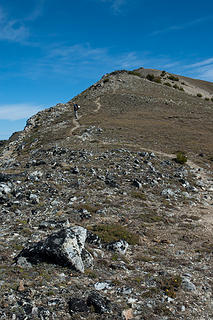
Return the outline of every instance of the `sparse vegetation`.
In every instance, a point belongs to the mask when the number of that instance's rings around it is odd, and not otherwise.
[[[158,83],[161,83],[161,78],[160,77],[156,77],[152,74],[148,74],[146,77],[147,80]]]
[[[163,84],[169,87],[172,87],[171,83],[167,82],[166,82]]]
[[[181,91],[184,91],[184,88],[182,87],[180,87],[176,84],[172,86],[174,87],[172,88],[177,89]]]
[[[176,155],[175,161],[180,164],[185,164],[187,161],[187,157],[185,153],[186,152],[178,151]]]
[[[127,228],[119,224],[101,224],[90,227],[89,229],[93,232],[98,235],[101,240],[106,243],[109,243],[113,241],[117,241],[122,239],[133,245],[135,244],[139,244],[139,237],[138,235],[133,233]]]
[[[92,214],[97,212],[100,208],[101,210],[101,206],[100,205],[96,205],[88,203],[83,203],[81,204],[76,204],[72,207],[74,207],[74,209],[79,210],[86,210]]]
[[[158,280],[158,286],[159,286],[161,290],[163,290],[166,295],[172,298],[175,298],[176,296],[176,294],[181,285],[182,281],[182,279],[178,274],[177,276],[173,276],[166,278],[168,277],[162,277],[162,278]]]
[[[166,71],[164,70],[162,71],[160,76],[163,77],[166,75]]]
[[[201,99],[202,95],[201,93],[197,93],[197,97],[200,97]]]
[[[148,74],[146,77],[146,79],[150,81],[154,81],[155,76],[152,74]]]
[[[146,196],[143,192],[139,191],[134,191],[131,193],[132,197],[133,197],[137,199],[146,200]]]
[[[103,81],[103,83],[105,83],[109,82],[109,78],[105,78]]]
[[[172,75],[170,75],[169,74],[168,79],[174,81],[179,81],[179,78]]]
[[[175,85],[173,85],[174,90],[175,89],[179,89],[179,85],[178,87],[175,83]]]
[[[139,72],[135,71],[128,71],[128,74],[133,75],[140,77],[141,77],[141,74]]]
[[[155,77],[153,81],[157,83],[161,83],[161,78],[159,77]]]
[[[150,223],[155,223],[161,221],[162,221],[162,217],[158,215],[155,213],[149,213],[147,214],[141,214],[139,217],[139,219],[143,221],[143,222]]]
[[[94,271],[90,269],[86,269],[85,271],[85,275],[92,279],[96,279],[97,277],[97,273]]]
[[[108,84],[87,90],[75,100],[81,105],[79,126],[74,124],[72,102],[53,108],[39,118],[37,136],[33,137],[34,129],[21,134],[24,142],[29,137],[38,139],[37,144],[22,146],[22,139],[3,149],[1,166],[1,221],[2,227],[0,280],[1,292],[0,318],[11,318],[15,315],[24,319],[34,314],[35,318],[78,319],[121,318],[121,312],[131,309],[124,317],[151,320],[159,318],[166,319],[189,319],[212,318],[212,309],[208,302],[211,294],[211,257],[213,249],[211,222],[211,173],[213,164],[212,141],[212,119],[213,105],[205,101],[205,97],[213,97],[212,85],[198,80],[189,80],[188,93],[196,91],[193,95],[180,92],[182,84],[167,79],[168,73],[163,76],[162,83],[171,87],[176,84],[176,91],[143,79],[149,73],[160,75],[161,71],[149,71],[138,69],[141,75],[128,75],[127,71],[113,75],[106,74],[98,83],[112,79],[115,84],[113,88]],[[78,242],[83,245],[79,246],[79,263],[84,265],[84,273],[62,263],[60,251],[55,260],[39,261],[35,266],[32,259],[16,259],[20,252],[24,252],[33,245],[42,250],[37,253],[32,249],[33,258],[43,257],[44,252],[42,243],[51,235],[54,242],[48,249],[48,256],[55,252],[62,239],[55,236],[62,230],[69,228],[64,248],[71,255],[70,247],[74,242],[74,260]],[[91,308],[85,305],[89,295],[97,292],[97,301],[104,302],[105,298],[109,299],[109,313],[99,315]],[[89,311],[68,313],[70,306],[68,302],[72,297]],[[130,245],[124,255],[118,252],[118,246],[125,249],[121,241],[117,247],[107,246],[109,242],[125,239]],[[38,196],[39,203],[34,203],[30,194]],[[203,99],[196,98],[197,91],[203,93]],[[39,170],[38,181],[32,181]],[[9,192],[2,192],[7,184]],[[74,126],[76,135],[70,134]],[[186,162],[186,154],[192,161]],[[172,160],[171,155],[176,150],[185,150],[175,152]]]

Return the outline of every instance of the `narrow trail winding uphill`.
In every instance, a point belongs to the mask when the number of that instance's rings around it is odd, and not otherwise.
[[[95,102],[97,106],[97,107],[94,111],[95,113],[99,111],[101,107],[100,98],[99,96],[95,101]]]
[[[83,117],[81,116],[79,116],[78,120],[74,118],[73,119],[72,121],[74,126],[70,131],[70,135],[72,135],[74,131],[80,127],[81,125],[79,123],[79,119]],[[93,109],[93,113],[97,113],[100,109],[101,108],[100,97],[98,97],[95,101],[95,102],[97,106],[97,107],[94,111]]]
[[[81,117],[80,115],[78,120],[74,118],[73,119],[72,121],[74,126],[70,131],[71,136],[72,135],[74,131],[80,127],[79,120],[82,116]]]

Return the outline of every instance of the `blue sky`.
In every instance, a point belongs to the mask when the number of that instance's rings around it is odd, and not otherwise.
[[[173,1],[168,0],[46,0],[0,0],[0,139],[6,139],[15,131],[22,130],[28,118],[40,110],[57,104],[66,102],[98,80],[104,74],[119,69],[134,69],[140,67],[159,69],[204,80],[213,81],[213,44],[212,40],[213,12],[213,1],[209,0],[198,1],[186,0]]]

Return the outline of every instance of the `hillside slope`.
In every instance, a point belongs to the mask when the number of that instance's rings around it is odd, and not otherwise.
[[[212,84],[200,81],[140,68],[134,71],[117,71],[105,75],[95,84],[65,104],[60,104],[40,112],[28,120],[25,130],[13,134],[9,140],[0,146],[0,217],[1,221],[0,262],[0,319],[51,319],[165,320],[182,319],[197,320],[213,318],[212,292],[213,208],[213,178],[212,174],[213,152],[213,119]],[[182,82],[194,89],[188,93],[171,85]],[[74,119],[73,102],[80,103],[79,120]],[[188,158],[186,163],[185,154],[175,155],[178,150],[185,151]],[[198,97],[202,89],[206,96]]]
[[[101,126],[104,131],[103,139],[113,139],[114,134],[120,142],[131,141],[147,148],[152,148],[155,150],[166,150],[170,153],[182,150],[193,156],[201,153],[206,155],[207,159],[212,156],[213,144],[213,103],[210,98],[197,96],[197,92],[201,92],[205,87],[208,97],[213,97],[213,84],[209,83],[203,86],[203,81],[187,79],[193,86],[194,96],[164,84],[174,83],[179,85],[184,77],[171,76],[180,80],[175,82],[167,78],[172,75],[158,76],[163,72],[157,71],[157,76],[152,70],[140,69],[133,72],[120,71],[105,75],[102,79],[66,104],[61,104],[38,113],[30,119],[24,132],[16,133],[11,137],[12,145],[15,144],[17,149],[34,149],[42,144],[43,146],[56,143],[71,146],[75,140],[72,134],[73,122],[73,112],[72,101],[78,102],[81,106],[80,115],[82,116],[80,120],[81,127],[78,131],[82,132],[91,125]],[[152,82],[144,78],[148,74],[153,74],[161,79],[161,83]],[[98,112],[94,112],[97,108],[97,98],[101,107]],[[17,135],[20,138],[16,141]]]

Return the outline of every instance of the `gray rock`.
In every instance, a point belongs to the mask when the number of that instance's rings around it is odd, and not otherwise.
[[[162,190],[161,195],[168,197],[175,196],[175,192],[168,188],[169,189],[166,189]]]
[[[28,262],[26,258],[24,257],[19,257],[17,261],[17,265],[21,266],[19,267],[27,268],[31,268],[32,266],[32,264]]]
[[[70,267],[74,269],[83,273],[85,268],[93,266],[93,258],[91,254],[86,250],[84,248],[87,235],[87,230],[80,226],[65,228],[56,233],[51,234],[46,240],[37,243],[29,247],[22,250],[15,260],[18,261],[19,257],[24,257],[31,263],[35,264],[44,261]]]
[[[73,312],[89,312],[89,309],[85,300],[77,298],[73,297],[75,298],[71,298],[68,304],[69,306],[69,311],[72,315]]]
[[[33,181],[39,181],[40,179],[43,175],[44,174],[40,171],[35,171],[29,174],[29,179]]]
[[[75,168],[72,168],[71,172],[74,174],[78,174],[79,172],[79,170],[77,166],[73,167]]]
[[[109,289],[113,287],[111,282],[106,282],[106,281],[104,282],[99,282],[95,283],[94,287],[95,287],[96,290],[101,291],[99,290],[104,290]]]
[[[139,189],[143,188],[142,187],[141,181],[140,183],[137,179],[135,179],[132,184],[134,186],[138,188]]]
[[[187,291],[196,291],[196,287],[187,277],[183,278],[182,283],[183,290],[184,289]]]
[[[96,313],[100,314],[107,313],[110,311],[110,301],[106,298],[99,294],[98,292],[92,291],[89,295],[87,299],[87,304],[88,306],[92,306],[94,308],[95,312]]]
[[[34,204],[38,204],[39,202],[39,197],[35,194],[30,194],[29,198],[32,202]]]
[[[3,194],[10,194],[12,190],[11,189],[7,184],[0,184],[0,192]]]
[[[129,245],[128,244],[125,240],[118,240],[120,241],[116,241],[111,243],[106,246],[107,249],[110,250],[114,251],[121,254],[125,254],[127,250]]]

